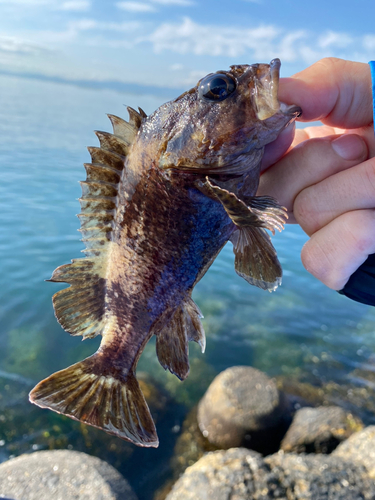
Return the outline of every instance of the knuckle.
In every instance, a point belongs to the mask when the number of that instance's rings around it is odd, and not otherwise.
[[[343,279],[339,272],[331,262],[328,254],[329,252],[320,245],[316,245],[313,240],[309,240],[302,249],[301,254],[301,260],[306,270],[328,287],[335,290],[341,289],[344,283]]]
[[[375,196],[375,158],[370,159],[364,163],[364,168],[365,182],[369,189],[371,194],[373,193]]]
[[[297,222],[308,235],[310,235],[315,232],[318,228],[318,220],[317,220],[319,213],[317,210],[315,197],[313,195],[313,188],[306,188],[297,195],[294,202],[293,208],[293,212]]]

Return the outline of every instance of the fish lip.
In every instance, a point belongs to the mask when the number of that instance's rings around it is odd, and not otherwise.
[[[262,64],[256,65],[256,74],[254,75],[252,96],[255,106],[257,116],[259,120],[264,121],[280,111],[280,103],[278,97],[278,93],[280,74],[281,61],[277,58],[273,58],[269,64]]]
[[[302,114],[302,110],[300,106],[296,105],[287,105],[283,103],[280,103],[280,109],[283,114],[290,117],[297,118],[301,116]]]

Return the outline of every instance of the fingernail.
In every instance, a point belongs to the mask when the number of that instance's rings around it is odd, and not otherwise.
[[[358,135],[354,134],[345,134],[332,141],[332,147],[337,154],[346,160],[355,160],[363,157],[365,152],[365,144],[363,140]]]

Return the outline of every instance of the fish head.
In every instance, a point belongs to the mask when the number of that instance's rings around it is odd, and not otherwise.
[[[201,79],[196,86],[169,103],[160,108],[159,119],[165,112],[165,121],[163,125],[164,136],[161,142],[163,149],[160,155],[159,166],[164,169],[177,169],[187,172],[198,174],[240,175],[248,172],[253,167],[259,164],[263,155],[265,145],[275,140],[281,131],[301,114],[301,109],[297,106],[288,106],[278,101],[278,94],[280,59],[274,59],[268,64],[238,65],[231,66],[229,70],[212,73]]]

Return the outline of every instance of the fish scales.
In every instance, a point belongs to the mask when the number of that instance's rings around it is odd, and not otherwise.
[[[54,271],[51,281],[66,282],[71,285],[53,296],[56,318],[67,332],[87,338],[102,335],[100,347],[92,356],[52,375],[38,384],[30,393],[30,400],[41,407],[54,410],[141,446],[158,446],[157,433],[148,407],[135,376],[137,362],[148,340],[156,334],[156,352],[161,365],[183,380],[189,374],[188,341],[196,341],[205,350],[205,334],[200,320],[203,315],[191,298],[193,287],[204,275],[224,245],[231,239],[233,246],[236,272],[250,283],[272,292],[281,283],[281,268],[266,229],[281,230],[286,216],[285,210],[269,197],[256,197],[264,146],[276,139],[278,134],[302,112],[299,107],[280,105],[277,96],[280,61],[276,59],[269,64],[239,65],[205,76],[197,85],[174,100],[163,105],[150,116],[129,108],[129,123],[110,114],[114,134],[96,131],[101,147],[89,147],[92,163],[85,164],[87,179],[83,182],[80,221],[86,257],[61,266]]]

